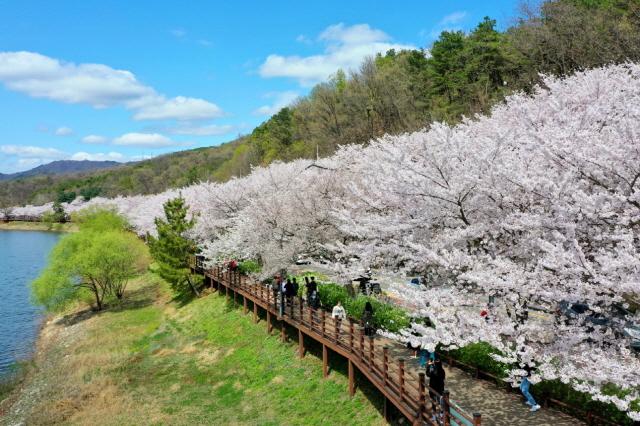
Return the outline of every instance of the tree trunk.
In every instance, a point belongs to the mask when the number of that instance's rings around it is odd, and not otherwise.
[[[200,296],[200,294],[196,288],[191,281],[190,277],[188,275],[187,277],[187,281],[193,293],[198,297]]]

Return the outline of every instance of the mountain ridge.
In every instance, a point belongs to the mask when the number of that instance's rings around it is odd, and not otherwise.
[[[25,171],[7,174],[0,173],[0,181],[12,180],[30,177],[40,176],[62,175],[83,172],[87,172],[111,168],[126,164],[114,161],[71,160],[57,160],[33,168]]]

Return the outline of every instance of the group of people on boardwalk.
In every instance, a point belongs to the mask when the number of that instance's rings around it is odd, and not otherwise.
[[[272,288],[274,301],[279,300],[279,312],[280,316],[284,315],[286,306],[291,306],[294,300],[299,294],[300,287],[296,277],[284,279],[285,273],[276,276],[272,284]],[[320,300],[318,294],[318,286],[314,276],[311,277],[305,276],[306,298],[307,304],[314,309],[318,309],[320,306]]]

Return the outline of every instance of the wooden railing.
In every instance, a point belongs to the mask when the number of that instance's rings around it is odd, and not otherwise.
[[[192,259],[191,263],[193,271],[204,273],[208,283],[222,291],[237,304],[238,295],[242,297],[245,313],[248,309],[247,301],[253,302],[253,320],[257,321],[259,307],[266,311],[267,332],[273,331],[272,316],[282,322],[281,339],[286,340],[285,323],[297,329],[298,333],[299,356],[305,356],[304,338],[309,336],[323,345],[323,373],[325,377],[328,372],[328,349],[348,359],[349,392],[352,396],[355,391],[354,368],[358,369],[385,397],[385,414],[388,400],[408,419],[416,425],[426,424],[433,425],[439,424],[432,419],[438,418],[440,423],[446,425],[481,425],[481,417],[479,413],[469,414],[451,400],[448,390],[440,396],[426,385],[424,372],[417,373],[406,368],[404,359],[392,355],[389,347],[381,344],[379,339],[365,335],[363,328],[351,318],[342,321],[332,318],[324,309],[312,309],[299,297],[282,300],[279,294],[263,284],[252,280],[236,271],[230,271],[218,266],[205,271],[201,262],[199,265],[196,259]]]
[[[591,411],[579,408],[565,402],[542,395],[542,404],[545,408],[554,407],[575,417],[582,420],[588,425],[618,426],[619,423],[597,415]],[[493,382],[497,385],[502,387],[508,392],[520,392],[518,388],[514,388],[511,383],[507,382],[501,378],[491,373],[484,371],[478,367],[464,363],[454,358],[450,354],[444,353],[438,353],[439,357],[447,362],[450,367],[456,367],[469,373],[473,374],[475,378],[488,380]]]

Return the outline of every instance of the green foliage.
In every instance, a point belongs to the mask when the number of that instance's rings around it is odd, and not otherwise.
[[[169,282],[174,291],[183,297],[186,292],[190,292],[197,296],[199,295],[198,287],[202,281],[202,277],[196,274],[192,274],[189,265],[189,258],[196,254],[196,245],[184,235],[195,226],[195,218],[187,219],[188,210],[184,198],[179,197],[167,201],[164,206],[165,219],[156,218],[155,223],[158,237],[148,236],[150,251],[157,264],[157,272],[164,279]]]
[[[74,301],[91,297],[97,309],[101,311],[107,298],[112,297],[119,299],[123,297],[128,281],[139,273],[145,270],[148,264],[148,257],[145,245],[134,235],[126,231],[121,227],[110,227],[106,224],[123,223],[115,218],[116,214],[109,211],[95,211],[82,222],[78,232],[63,237],[51,252],[48,265],[32,283],[32,299],[36,304],[44,306],[47,310],[54,311],[62,309]]]
[[[114,209],[106,209],[103,207],[90,207],[81,210],[72,215],[73,222],[77,223],[80,230],[85,231],[104,232],[113,230],[124,231],[131,229],[125,217],[118,214]]]
[[[391,304],[382,302],[375,298],[361,295],[354,298],[350,297],[345,286],[332,283],[327,283],[318,285],[318,292],[321,303],[325,308],[330,309],[340,301],[349,315],[355,319],[360,320],[362,316],[366,302],[371,302],[374,312],[374,324],[377,328],[381,328],[393,332],[397,332],[410,326],[410,319],[404,310]]]
[[[578,70],[629,60],[640,60],[640,3],[636,0],[547,0],[536,10],[526,11],[512,27],[503,32],[497,31],[495,21],[486,17],[470,32],[444,31],[428,50],[390,51],[365,60],[359,70],[347,74],[340,69],[329,80],[315,86],[308,95],[299,99],[264,122],[250,134],[218,147],[184,151],[109,170],[69,176],[43,176],[4,182],[0,190],[0,202],[7,205],[40,204],[56,199],[59,192],[70,195],[74,192],[90,188],[100,188],[103,196],[148,194],[205,180],[224,180],[249,173],[252,166],[265,165],[277,160],[284,161],[330,155],[342,144],[362,144],[382,135],[416,131],[437,120],[455,124],[464,117],[486,112],[514,91],[530,91],[539,80],[540,73],[565,75]]]
[[[67,216],[64,209],[62,205],[59,201],[55,201],[52,206],[52,210],[43,214],[42,217],[42,222],[47,223],[50,229],[54,224],[63,223],[67,222]]]
[[[350,301],[350,297],[345,287],[337,284],[329,283],[327,284],[320,284],[318,287],[318,294],[322,305],[330,309],[337,304],[338,300],[344,306],[347,306],[349,301]]]
[[[80,189],[80,194],[83,198],[84,201],[88,201],[93,198],[99,196],[102,190],[100,187],[90,186]]]
[[[254,273],[258,273],[261,271],[261,267],[259,263],[257,261],[253,260],[243,260],[238,263],[238,269],[241,273],[246,275]]]
[[[75,200],[76,196],[76,192],[74,191],[65,192],[64,190],[60,190],[57,195],[56,201],[59,203],[69,203]]]
[[[501,379],[506,377],[509,366],[496,361],[492,356],[494,354],[499,354],[499,351],[487,343],[481,342],[466,345],[465,347],[446,352],[455,359],[465,364],[475,367],[477,367]]]

